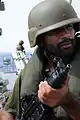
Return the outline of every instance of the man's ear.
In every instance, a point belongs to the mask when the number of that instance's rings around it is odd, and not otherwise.
[[[43,48],[45,45],[45,39],[44,35],[40,35],[39,37],[38,35],[36,42],[37,40],[36,44],[40,47]]]

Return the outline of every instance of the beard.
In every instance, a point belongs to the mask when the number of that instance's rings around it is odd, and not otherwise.
[[[46,49],[49,53],[54,55],[55,56],[62,57],[66,57],[70,56],[74,53],[75,47],[75,39],[65,38],[63,40],[56,45],[54,45],[50,44],[46,45]]]

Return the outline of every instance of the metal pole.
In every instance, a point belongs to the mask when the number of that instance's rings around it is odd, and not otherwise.
[[[5,11],[5,6],[4,2],[0,0],[0,11]]]

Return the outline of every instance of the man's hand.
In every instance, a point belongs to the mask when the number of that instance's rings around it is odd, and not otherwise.
[[[41,102],[51,107],[53,107],[62,103],[64,100],[63,100],[66,95],[67,95],[68,91],[68,85],[69,77],[67,77],[67,79],[64,85],[61,86],[63,87],[59,89],[55,89],[50,86],[47,82],[47,81],[42,82],[44,81],[40,82],[39,86],[38,95],[38,96]]]
[[[0,112],[0,120],[14,120],[13,116],[9,113],[3,110],[4,111]]]

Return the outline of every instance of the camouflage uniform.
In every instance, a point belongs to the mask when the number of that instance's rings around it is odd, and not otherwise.
[[[26,68],[22,71],[21,72],[17,80],[16,81],[12,95],[9,99],[7,104],[6,106],[6,110],[16,116],[20,109],[20,100],[19,100],[25,93],[28,94],[36,93],[36,92],[38,89],[39,82],[41,81],[43,77],[41,72],[42,68],[42,63],[38,57],[37,53],[38,49],[37,47],[37,49],[34,53],[29,62],[25,67]],[[70,85],[69,87],[72,94],[75,95],[76,99],[79,99],[80,101],[80,75],[79,73],[80,65],[79,61],[80,63],[80,53],[76,55],[75,59],[72,63],[72,68],[70,80]],[[58,116],[64,116],[66,115],[62,108],[60,107],[54,111],[58,112],[55,114]],[[19,114],[21,114],[20,112]],[[66,120],[66,117],[65,118]]]

